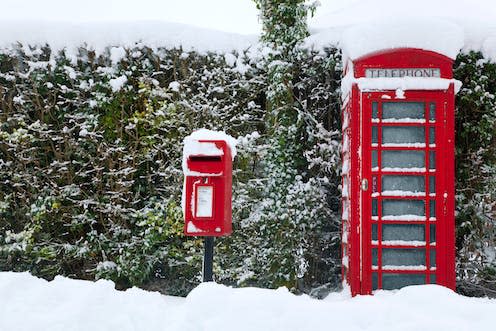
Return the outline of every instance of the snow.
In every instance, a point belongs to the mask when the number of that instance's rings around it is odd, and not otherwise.
[[[356,83],[361,91],[399,90],[447,90],[452,83],[454,84],[455,92],[457,94],[463,84],[456,79],[417,77],[407,77],[407,76],[399,78],[398,77],[392,78],[364,78],[366,77],[355,78],[352,70],[350,70],[341,81],[341,88],[343,95],[349,94],[354,83]]]
[[[176,81],[174,81],[168,84],[170,85],[168,85],[169,89],[170,89],[175,92],[179,92],[180,90],[180,83]]]
[[[426,219],[426,217],[417,215],[389,215],[387,216],[382,216],[382,220],[386,220],[403,221],[425,221]]]
[[[422,265],[416,266],[412,266],[404,265],[406,266],[401,265],[395,266],[397,265],[387,265],[382,267],[383,270],[387,270],[392,271],[392,270],[411,271],[422,271],[427,270],[426,266]]]
[[[228,145],[231,151],[232,159],[236,156],[237,151],[236,150],[237,140],[224,132],[214,131],[207,129],[202,128],[195,131],[185,138],[184,140],[183,157],[188,157],[191,155],[223,155],[223,151],[215,146],[216,143],[200,142],[200,140],[220,140],[225,141]]]
[[[0,48],[9,48],[18,42],[25,45],[49,45],[54,53],[65,49],[67,54],[77,54],[77,48],[86,45],[89,49],[93,49],[99,56],[108,46],[115,46],[110,49],[113,64],[118,62],[123,55],[124,48],[134,47],[139,44],[153,48],[164,47],[169,49],[176,48],[181,48],[185,51],[196,51],[201,53],[214,52],[221,52],[228,53],[234,51],[242,52],[258,44],[258,36],[225,32],[182,24],[159,21],[87,22],[75,22],[24,20],[0,20]]]
[[[120,91],[125,84],[126,84],[128,79],[126,79],[128,78],[124,75],[121,76],[114,79],[109,80],[109,85],[111,86],[112,90],[114,93]]]
[[[17,0],[13,1],[2,1],[2,11],[0,11],[0,21],[8,19],[41,19],[49,21],[60,20],[75,22],[102,21],[112,21],[159,20],[187,24],[224,31],[258,34],[261,29],[261,24],[257,19],[258,12],[254,1],[238,0],[183,0],[179,1],[165,0],[90,0],[80,1],[54,0]]]
[[[382,168],[383,173],[384,172],[425,172],[426,170],[426,168],[415,167],[407,168],[389,167],[386,167]],[[374,168],[376,169],[372,171],[378,171],[378,168]]]
[[[425,148],[426,145],[423,143],[385,143],[380,146],[388,148],[389,147],[397,147],[414,148]]]
[[[385,123],[424,123],[426,122],[425,119],[404,118],[397,118],[399,119],[393,118],[389,118],[391,119],[382,119],[382,122]]]
[[[401,197],[412,196],[416,196],[421,197],[426,195],[425,192],[416,192],[410,191],[394,190],[391,190],[387,191],[383,191],[382,194],[384,196],[396,196]]]
[[[110,58],[113,65],[115,65],[119,63],[126,55],[126,52],[124,48],[122,47],[112,47],[110,50]]]
[[[376,291],[374,296],[358,296],[351,299],[348,291],[332,293],[325,300],[318,300],[305,296],[295,296],[284,288],[273,290],[254,288],[234,289],[213,283],[204,283],[197,287],[185,298],[166,296],[133,288],[126,291],[116,291],[112,282],[104,280],[94,282],[74,280],[58,276],[51,283],[34,277],[26,273],[1,272],[0,277],[0,306],[0,330],[25,331],[40,330],[63,331],[105,331],[112,330],[129,331],[148,330],[186,331],[266,330],[276,331],[309,330],[317,331],[330,329],[384,331],[409,330],[470,330],[487,331],[495,329],[493,317],[496,310],[496,300],[484,298],[469,298],[459,295],[448,289],[435,285],[411,286],[395,291]]]
[[[369,22],[351,27],[344,32],[342,42],[343,52],[352,59],[356,59],[363,56],[380,50],[396,48],[415,48],[429,50],[439,53],[454,59],[464,44],[464,37],[462,28],[458,25],[450,22],[431,18],[409,18],[407,19],[403,18],[385,21]]]
[[[465,52],[471,50],[482,51],[487,59],[496,60],[496,2],[492,0],[421,0],[399,3],[395,0],[346,0],[339,5],[335,4],[317,12],[317,16],[309,21],[313,34],[307,39],[306,44],[319,49],[333,45],[344,49],[344,53],[353,59],[378,50],[400,47],[410,47],[434,50],[449,57],[454,58],[460,49]]]
[[[204,231],[196,227],[193,222],[189,221],[188,220],[187,227],[187,233],[200,233],[204,232]]]
[[[380,243],[384,246],[418,246],[418,247],[427,245],[425,241],[414,241],[396,240],[384,240]],[[375,240],[372,240],[371,243],[373,245],[379,245],[379,241]],[[431,246],[434,243],[430,243]]]

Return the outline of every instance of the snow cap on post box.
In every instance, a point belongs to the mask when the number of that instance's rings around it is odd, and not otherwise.
[[[236,153],[236,140],[223,132],[218,132],[205,129],[200,129],[184,139],[183,160],[184,183],[182,204],[185,222],[184,230],[186,235],[193,236],[219,236],[231,234],[232,162]]]

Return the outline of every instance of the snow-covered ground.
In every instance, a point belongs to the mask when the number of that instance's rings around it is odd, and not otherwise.
[[[345,293],[333,293],[322,301],[305,296],[295,296],[283,288],[276,290],[253,288],[234,289],[213,283],[202,284],[196,288],[185,298],[167,296],[134,288],[123,292],[115,290],[113,282],[101,280],[93,282],[57,277],[51,282],[36,278],[26,273],[2,272],[0,279],[0,330],[5,331],[100,331],[152,331],[156,330],[179,331],[269,330],[273,331],[308,330],[378,330],[382,331],[435,330],[448,330],[487,331],[494,330],[494,315],[496,311],[496,301],[484,298],[469,298],[458,295],[450,290],[436,285],[412,286],[396,291],[379,291],[373,296],[362,296],[351,298]]]

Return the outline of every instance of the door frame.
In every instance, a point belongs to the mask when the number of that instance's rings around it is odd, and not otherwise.
[[[397,148],[403,150],[417,150],[434,151],[436,168],[434,172],[429,171],[429,157],[426,151],[425,162],[426,172],[404,172],[404,174],[421,174],[426,176],[425,190],[427,195],[419,199],[425,201],[426,220],[417,223],[426,224],[425,229],[426,253],[426,265],[429,270],[430,248],[430,226],[432,222],[429,218],[429,203],[433,198],[429,193],[429,174],[435,174],[436,228],[436,271],[427,270],[417,272],[426,275],[426,283],[430,283],[430,274],[436,275],[436,283],[454,288],[454,137],[454,115],[452,111],[454,103],[453,83],[448,90],[432,90],[404,91],[404,98],[397,98],[396,91],[378,91],[368,92],[363,90],[360,94],[360,123],[359,127],[360,137],[359,143],[360,157],[359,166],[360,182],[364,179],[368,181],[367,191],[359,187],[360,209],[360,265],[361,294],[368,294],[372,293],[372,245],[371,241],[372,213],[371,214],[373,184],[371,160],[372,142],[372,107],[372,102],[378,102],[379,118],[381,113],[383,102],[425,102],[425,121],[422,125],[427,128],[435,127],[435,147],[430,146],[428,138],[429,130],[425,129],[426,143],[424,148],[415,147]],[[381,158],[381,147],[377,145],[379,170],[375,172],[377,189],[380,193],[382,171],[380,166]],[[429,106],[432,101],[436,104],[436,112],[435,123],[429,122]],[[381,276],[381,253],[378,257],[378,275],[378,288],[382,288]],[[378,248],[381,249],[381,230],[378,230]],[[383,124],[381,120],[378,124],[377,135],[381,134],[380,128]],[[400,273],[417,273],[410,271],[396,271]],[[380,194],[376,203],[380,206],[381,198]],[[381,210],[377,217],[381,220]],[[420,126],[416,123],[410,126]],[[449,268],[453,269],[452,275]],[[442,164],[442,170],[438,169]]]

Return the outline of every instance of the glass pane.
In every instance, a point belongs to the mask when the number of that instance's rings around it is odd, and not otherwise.
[[[382,112],[382,119],[425,119],[425,104],[420,102],[387,102],[383,103]]]
[[[373,266],[377,266],[378,264],[378,250],[377,248],[373,248],[372,251],[372,264]]]
[[[385,199],[382,203],[382,212],[383,216],[391,216],[412,215],[425,216],[425,206],[423,200],[391,200]]]
[[[426,259],[425,250],[424,248],[406,249],[394,249],[382,248],[382,266],[421,266],[425,265]]]
[[[435,178],[434,176],[430,176],[429,179],[429,189],[430,193],[435,193]]]
[[[418,285],[425,284],[425,275],[421,274],[383,274],[382,279],[382,288],[386,290],[400,289],[400,288],[411,285]]]
[[[378,104],[377,102],[373,102],[372,105],[372,118],[377,119],[378,117]]]
[[[435,121],[436,107],[435,103],[430,103],[429,116],[429,120],[434,121]]]
[[[429,130],[429,144],[435,144],[435,129],[434,127],[430,127]]]
[[[378,277],[377,273],[372,273],[372,290],[377,290],[378,288]]]
[[[430,203],[430,217],[436,217],[436,204],[435,200],[432,200],[428,203]]]
[[[420,143],[425,143],[425,127],[411,126],[384,126],[382,129],[382,144],[389,144]]]
[[[377,216],[378,214],[377,205],[378,207],[377,199],[372,199],[372,216]]]
[[[393,191],[416,192],[425,192],[425,177],[421,176],[410,176],[388,175],[384,175],[382,178],[382,192],[389,191]]]
[[[377,224],[372,224],[372,240],[377,241],[378,239],[378,231]]]
[[[399,240],[408,241],[425,241],[425,230],[424,225],[416,224],[382,224],[382,241],[395,241]]]
[[[372,143],[378,143],[378,135],[377,126],[372,126]]]
[[[436,267],[436,250],[434,249],[430,249],[430,267]]]
[[[432,284],[436,284],[436,278],[437,278],[435,274],[431,274],[430,277],[430,283]]]
[[[383,169],[386,168],[425,168],[425,153],[422,151],[381,151],[382,161],[382,165]]]
[[[435,152],[433,151],[428,152],[430,153],[429,158],[429,167],[430,169],[434,169],[436,168],[435,157]]]
[[[373,150],[372,153],[372,167],[374,168],[378,167],[378,162],[377,151]]]
[[[432,243],[436,242],[436,225],[434,224],[430,224],[430,243]]]

